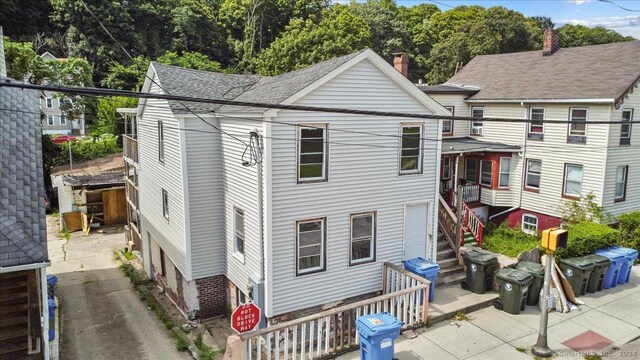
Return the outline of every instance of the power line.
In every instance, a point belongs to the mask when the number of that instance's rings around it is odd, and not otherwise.
[[[612,4],[617,7],[623,10],[630,12],[640,12],[640,10],[635,9],[631,9],[624,7],[613,1],[609,0],[598,0],[596,1]]]

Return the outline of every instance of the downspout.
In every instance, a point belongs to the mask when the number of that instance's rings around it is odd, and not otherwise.
[[[256,167],[257,175],[257,184],[258,206],[259,234],[259,252],[260,256],[259,260],[260,272],[260,282],[264,282],[265,277],[264,262],[264,230],[263,207],[263,190],[262,167],[262,160],[263,149],[262,144],[263,142],[261,137],[258,137],[258,158]]]

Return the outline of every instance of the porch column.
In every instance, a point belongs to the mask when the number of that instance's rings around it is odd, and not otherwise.
[[[459,160],[462,155],[463,154],[458,154],[455,159],[455,170],[454,183],[452,184],[452,188],[457,191],[458,181],[459,162]]]

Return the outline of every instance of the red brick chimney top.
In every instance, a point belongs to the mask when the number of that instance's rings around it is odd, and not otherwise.
[[[549,56],[556,52],[560,48],[559,41],[559,31],[551,28],[544,28],[543,45],[543,56]]]
[[[394,53],[394,61],[393,59],[394,68],[402,74],[403,76],[408,77],[408,72],[409,58],[407,53],[402,52],[400,53]]]

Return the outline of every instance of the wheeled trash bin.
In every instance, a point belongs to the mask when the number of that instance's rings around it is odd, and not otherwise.
[[[621,272],[621,268],[626,261],[627,261],[625,255],[619,252],[608,249],[602,249],[595,251],[595,255],[600,255],[606,257],[610,260],[610,264],[605,275],[603,283],[603,289],[607,289],[613,287],[615,287],[618,283],[619,276]]]
[[[492,289],[493,285],[493,278],[495,271],[499,266],[497,257],[493,254],[476,250],[469,250],[464,256],[464,262],[467,270],[466,273],[466,280],[461,283],[463,289],[472,291],[474,293],[483,294],[488,290]]]
[[[521,261],[516,265],[516,269],[526,272],[533,276],[533,280],[528,290],[528,294],[526,304],[533,306],[537,305],[539,298],[539,293],[542,288],[544,280],[544,276],[545,270],[543,265],[539,263],[535,262],[525,261]]]
[[[618,284],[622,284],[628,282],[630,279],[631,274],[631,270],[635,261],[638,257],[638,251],[634,249],[623,247],[617,246],[613,246],[608,249],[624,254],[626,262],[622,264],[620,272],[618,278]]]
[[[433,302],[435,294],[435,286],[440,268],[438,264],[434,262],[426,260],[422,258],[418,257],[410,260],[403,261],[404,266],[407,270],[411,272],[427,279],[431,282],[430,286],[429,297],[429,302]],[[421,295],[421,304],[424,296],[425,295]]]
[[[48,308],[49,336],[49,341],[51,341],[55,339],[55,311],[56,307],[57,307],[54,299],[48,299]]]
[[[399,335],[403,323],[388,313],[384,312],[362,316],[356,319],[356,328],[360,337],[360,360],[392,360],[394,355],[394,341]]]
[[[502,268],[496,274],[496,280],[500,288],[499,295],[499,300],[494,301],[494,307],[511,314],[518,314],[525,309],[529,287],[533,281],[533,276],[526,272],[517,269],[509,268]]]
[[[589,293],[594,293],[602,290],[605,276],[610,265],[611,261],[606,257],[599,255],[592,254],[584,256],[584,258],[590,260],[594,265],[593,271],[590,274],[586,291]]]

